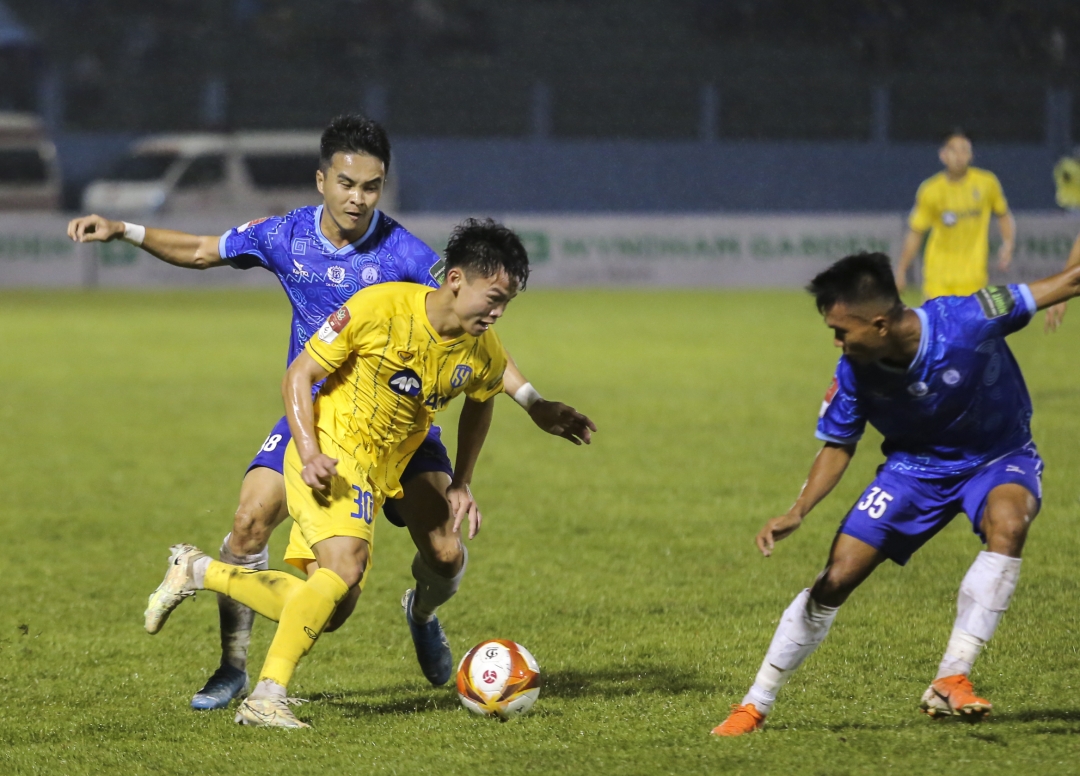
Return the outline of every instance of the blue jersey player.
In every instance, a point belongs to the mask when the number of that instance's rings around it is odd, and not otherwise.
[[[293,307],[288,363],[302,350],[307,341],[343,303],[361,288],[388,281],[407,281],[437,286],[442,262],[432,250],[377,208],[390,163],[390,143],[383,129],[376,123],[354,115],[335,118],[321,137],[320,168],[313,172],[323,205],[301,208],[286,215],[250,221],[219,236],[201,236],[113,221],[94,215],[72,220],[67,231],[74,241],[128,240],[171,265],[201,269],[226,265],[242,269],[261,268],[275,273]],[[435,428],[402,473],[403,497],[383,508],[389,522],[408,528],[418,550],[412,565],[416,586],[404,594],[403,607],[423,673],[435,685],[447,682],[453,670],[452,653],[434,612],[458,590],[467,564],[467,552],[454,528],[455,515],[447,499],[453,469]],[[220,551],[221,561],[254,569],[268,569],[267,543],[272,532],[287,516],[282,459],[291,435],[283,417],[271,430],[245,475],[231,533],[225,538]],[[221,666],[192,700],[193,709],[223,708],[247,688],[246,660],[254,614],[249,608],[219,596],[222,649]],[[578,443],[589,443],[593,422],[563,403],[544,401],[511,362],[504,377],[505,391],[524,407],[540,428]],[[476,534],[482,518],[474,502],[458,509],[458,518],[467,513],[470,539]],[[355,604],[355,596],[341,603],[329,630],[345,620]]]
[[[801,592],[784,613],[751,690],[713,734],[729,737],[761,728],[779,690],[826,635],[841,604],[886,559],[901,565],[961,511],[985,545],[961,583],[954,627],[936,677],[922,698],[921,708],[931,716],[963,715],[976,720],[990,711],[991,703],[976,695],[968,677],[979,652],[993,634],[1017,584],[1026,534],[1040,507],[1042,462],[1030,435],[1031,402],[1021,372],[1004,338],[1026,325],[1037,311],[1080,294],[1080,266],[1034,284],[988,287],[968,297],[937,297],[916,310],[902,306],[887,257],[881,253],[846,257],[816,277],[808,287],[843,353],[820,412],[816,436],[824,442],[800,495],[787,513],[768,521],[755,540],[766,557],[841,480],[868,422],[883,434],[885,463],[842,521],[825,568],[811,587]]]

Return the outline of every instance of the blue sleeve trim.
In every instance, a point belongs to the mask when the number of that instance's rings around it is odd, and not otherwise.
[[[861,433],[859,436],[847,438],[840,438],[829,435],[818,430],[814,432],[816,438],[822,441],[844,445],[854,444],[861,440],[862,436]]]
[[[1028,284],[1018,284],[1017,287],[1030,315],[1034,316],[1037,311],[1037,305],[1033,295]]]
[[[232,231],[231,229],[221,235],[218,242],[219,257],[226,263],[235,268],[238,266],[232,261],[232,258],[226,255],[226,242],[227,238]]]

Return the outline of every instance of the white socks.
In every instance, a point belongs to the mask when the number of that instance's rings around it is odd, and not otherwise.
[[[962,581],[957,601],[957,618],[936,678],[959,674],[968,675],[983,646],[993,635],[1002,615],[1008,606],[1019,579],[1021,559],[984,551],[979,554]]]
[[[218,594],[219,617],[222,652],[221,662],[245,671],[247,656],[255,614],[252,609],[226,596]],[[228,548],[231,533],[225,537],[219,552],[220,560],[225,563],[250,569],[265,570],[269,568],[269,557],[268,548],[264,548],[262,552],[254,555],[236,555]]]
[[[464,557],[461,568],[454,577],[448,578],[438,575],[423,560],[419,552],[415,556],[412,566],[412,570],[416,584],[410,617],[417,625],[423,625],[430,621],[438,608],[455,594],[460,586],[468,564],[468,549],[462,545]]]
[[[838,607],[827,607],[819,604],[811,598],[809,589],[805,589],[797,596],[789,607],[785,610],[754,683],[741,703],[753,703],[759,713],[766,714],[770,711],[779,690],[791,675],[825,638],[838,611]]]
[[[272,680],[265,679],[258,682],[248,697],[252,699],[269,698],[285,699],[287,695],[286,688]]]

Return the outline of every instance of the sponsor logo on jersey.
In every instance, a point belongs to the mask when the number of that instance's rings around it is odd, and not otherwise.
[[[402,362],[407,363],[411,361],[415,356],[415,354],[409,351],[399,350],[398,355]]]
[[[303,264],[293,259],[294,268],[293,273],[297,276],[302,278],[306,278],[310,277],[310,273],[305,269]]]
[[[456,389],[459,388],[466,383],[472,374],[473,370],[470,366],[462,364],[457,366],[451,378],[451,386]]]
[[[823,417],[839,389],[838,379],[834,376],[833,380],[824,397],[819,413],[819,418]]]
[[[237,233],[242,233],[248,230],[254,226],[261,223],[266,221],[270,217],[264,217],[262,218],[256,219],[249,221],[237,228]]]
[[[338,266],[332,266],[327,269],[327,277],[333,284],[340,284],[344,281],[346,272],[344,267]]]
[[[405,369],[396,373],[390,378],[389,383],[390,387],[394,392],[404,396],[415,397],[419,395],[421,386],[421,382],[419,377],[415,372],[410,369]]]
[[[349,322],[351,318],[349,310],[347,306],[343,305],[338,310],[331,314],[319,330],[317,335],[319,340],[327,344],[332,343]]]
[[[942,212],[942,223],[948,227],[954,226],[958,221],[958,216],[955,212],[949,211]]]
[[[371,285],[379,282],[380,276],[380,270],[377,265],[367,264],[363,266],[361,273],[361,278],[362,282],[368,285]]]
[[[438,285],[442,285],[445,279],[446,267],[446,263],[445,259],[440,258],[437,262],[430,267],[429,272],[430,276]]]
[[[953,386],[960,382],[961,376],[957,370],[953,369],[949,369],[944,372],[942,376],[942,380],[946,385]]]
[[[1007,315],[1016,305],[1016,300],[1008,286],[991,286],[980,290],[975,295],[987,319],[993,319]]]

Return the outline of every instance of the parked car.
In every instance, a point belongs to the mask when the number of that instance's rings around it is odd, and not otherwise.
[[[252,132],[230,134],[189,134],[152,136],[136,142],[106,177],[90,184],[84,192],[83,207],[85,211],[113,215],[144,215],[150,213],[197,213],[214,212],[280,214],[301,206],[318,203],[321,199],[316,188],[315,173],[318,168],[320,133],[302,131]],[[393,207],[393,193],[383,204]]]
[[[41,118],[31,113],[0,112],[0,210],[25,209],[55,209],[60,205],[61,191],[61,180],[55,145],[47,137]]]

